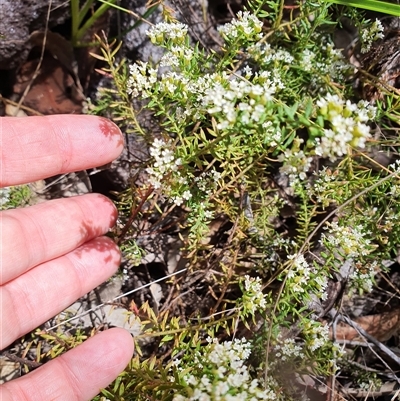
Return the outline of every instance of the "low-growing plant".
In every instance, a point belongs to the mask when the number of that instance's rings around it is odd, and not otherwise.
[[[18,185],[20,186],[5,187],[0,189],[0,210],[12,209],[14,208],[26,206],[29,202],[32,196],[32,193],[28,185]]]
[[[299,400],[303,391],[293,380],[301,373],[323,378],[334,374],[341,362],[341,348],[331,340],[329,324],[322,320],[334,303],[328,297],[329,285],[338,274],[346,277],[348,294],[371,291],[377,274],[384,269],[383,262],[397,254],[400,237],[400,165],[397,159],[399,142],[398,133],[390,128],[390,118],[395,121],[399,112],[397,95],[387,90],[375,105],[363,98],[354,86],[356,69],[334,45],[333,34],[342,14],[352,15],[354,25],[376,32],[359,38],[367,46],[380,37],[381,27],[353,10],[336,8],[322,0],[302,1],[290,9],[280,0],[254,0],[230,22],[218,28],[224,43],[217,52],[204,48],[190,38],[187,26],[166,13],[166,20],[148,29],[148,35],[153,44],[165,49],[160,61],[138,61],[130,65],[117,57],[118,46],[103,41],[101,59],[109,65],[102,72],[113,79],[114,89],[100,89],[92,112],[109,116],[148,145],[148,155],[135,166],[138,175],[124,195],[118,239],[128,256],[137,262],[137,253],[147,250],[131,241],[150,232],[140,224],[141,219],[157,216],[157,227],[170,227],[173,220],[183,245],[181,251],[187,262],[187,272],[168,282],[176,300],[183,296],[182,287],[202,271],[204,295],[215,301],[212,306],[183,314],[171,304],[158,313],[147,303],[138,308],[132,303],[129,314],[141,324],[142,332],[135,338],[136,353],[129,367],[97,400]],[[210,227],[218,221],[227,223],[222,242],[212,245]],[[379,164],[371,154],[376,149],[390,153],[395,159],[386,165]],[[384,137],[379,137],[374,130],[378,123],[387,126]],[[146,349],[149,340],[156,346],[150,354]]]

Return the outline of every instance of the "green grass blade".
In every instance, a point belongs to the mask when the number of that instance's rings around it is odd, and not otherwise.
[[[84,5],[81,9],[79,15],[79,27],[82,23],[84,18],[92,5],[94,0],[87,0]]]
[[[76,36],[78,32],[79,26],[79,17],[80,19],[79,12],[79,0],[71,0],[71,22],[72,20],[71,27],[71,35],[73,43],[77,42],[76,41]]]
[[[76,38],[77,40],[81,39],[84,34],[110,7],[110,5],[108,4],[102,4],[77,32]],[[109,3],[113,3],[117,0],[110,0]]]
[[[330,0],[326,2],[353,7],[362,8],[364,9],[382,13],[396,16],[400,16],[400,5],[391,3],[385,1],[371,0]]]

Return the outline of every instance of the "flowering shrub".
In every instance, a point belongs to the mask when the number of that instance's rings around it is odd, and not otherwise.
[[[131,185],[130,194],[138,205],[136,194],[149,193],[149,202],[141,202],[143,214],[159,218],[158,227],[171,227],[171,218],[175,223],[188,269],[186,281],[171,284],[171,292],[179,300],[186,282],[196,283],[196,274],[203,274],[203,288],[212,305],[182,315],[182,309],[167,308],[158,314],[146,303],[134,313],[143,328],[136,340],[138,353],[127,371],[105,395],[110,399],[122,388],[127,389],[139,400],[291,400],[300,391],[294,382],[290,386],[281,374],[288,369],[322,378],[334,373],[341,363],[339,347],[330,340],[329,324],[320,320],[329,301],[329,287],[335,274],[345,274],[347,295],[372,290],[376,275],[384,269],[382,263],[398,248],[400,236],[400,213],[391,200],[399,197],[399,165],[382,166],[369,155],[377,140],[372,128],[386,115],[385,107],[359,98],[352,85],[354,68],[334,45],[333,36],[325,27],[335,25],[329,4],[323,1],[301,1],[294,13],[284,14],[283,2],[254,0],[230,22],[218,28],[224,44],[218,52],[203,48],[189,36],[190,28],[172,17],[150,28],[147,33],[152,43],[165,51],[159,62],[137,61],[124,70],[115,63],[115,54],[108,44],[103,44],[103,54],[110,67],[104,71],[114,77],[119,98],[115,100],[115,92],[103,90],[98,97],[108,104],[112,101],[114,116],[128,122],[149,144],[147,161],[140,166],[141,179]],[[159,337],[160,350],[146,359],[140,347],[141,339]],[[123,250],[129,254],[134,236],[146,235],[137,224],[130,227]],[[368,35],[361,32],[360,40],[365,44],[380,37],[381,29],[376,21]],[[140,119],[144,108],[160,128],[156,132]],[[388,135],[379,147],[398,149],[397,137]],[[218,236],[211,233],[211,227],[222,221],[224,225]],[[359,26],[367,27],[367,22],[360,17]],[[122,213],[122,223],[131,220]],[[96,111],[105,109],[100,103]]]
[[[212,400],[223,399],[228,401],[251,400],[276,400],[280,398],[273,388],[273,382],[268,383],[269,388],[266,389],[261,386],[257,379],[253,379],[249,371],[249,367],[245,365],[246,360],[250,357],[251,351],[251,344],[246,339],[229,341],[219,344],[217,339],[207,338],[209,345],[204,346],[198,354],[194,358],[193,362],[199,367],[182,377],[188,385],[187,391],[191,394],[187,396],[178,394],[174,396],[173,401],[183,401]]]

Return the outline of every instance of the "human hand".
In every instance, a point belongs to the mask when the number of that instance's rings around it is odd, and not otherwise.
[[[108,199],[98,194],[89,194],[72,198],[54,200],[30,207],[0,212],[0,349],[4,348],[72,304],[77,299],[110,277],[116,270],[120,262],[120,251],[109,238],[103,236],[115,222],[117,215],[116,209]],[[44,117],[0,118],[0,187],[21,184],[58,174],[90,168],[110,162],[122,152],[123,142],[119,129],[108,120],[92,116],[62,115]],[[94,336],[81,345],[35,370],[27,375],[0,386],[0,401],[45,401],[49,400],[84,401],[91,399],[112,381],[127,365],[133,353],[133,342],[129,333],[121,329],[111,329]]]

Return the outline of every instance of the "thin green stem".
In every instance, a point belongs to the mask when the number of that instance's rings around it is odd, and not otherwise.
[[[84,24],[84,25],[80,27],[75,36],[75,41],[78,42],[92,25],[110,8],[110,4],[102,4],[93,14]],[[112,3],[116,1],[117,0],[110,0],[110,3]]]
[[[90,8],[93,4],[93,1],[95,0],[87,0],[82,8],[79,13],[79,16],[78,27],[81,25],[84,19],[84,18],[90,9]]]
[[[75,45],[77,32],[78,32],[80,22],[79,21],[80,16],[79,11],[79,0],[71,0],[71,13],[72,25],[71,27],[72,33],[71,33],[73,45]]]
[[[277,17],[274,23],[274,29],[278,29],[281,23],[283,15],[283,11],[285,2],[284,0],[281,0],[279,5],[279,9]]]
[[[228,321],[232,320],[238,316],[233,315],[223,318],[219,319],[217,322],[213,321],[207,323],[194,325],[193,326],[189,325],[185,325],[185,326],[177,329],[167,330],[158,332],[150,333],[146,333],[135,336],[135,340],[143,339],[144,338],[157,337],[176,334],[186,331],[191,331],[204,330],[205,328],[214,326],[218,323],[228,322]]]

